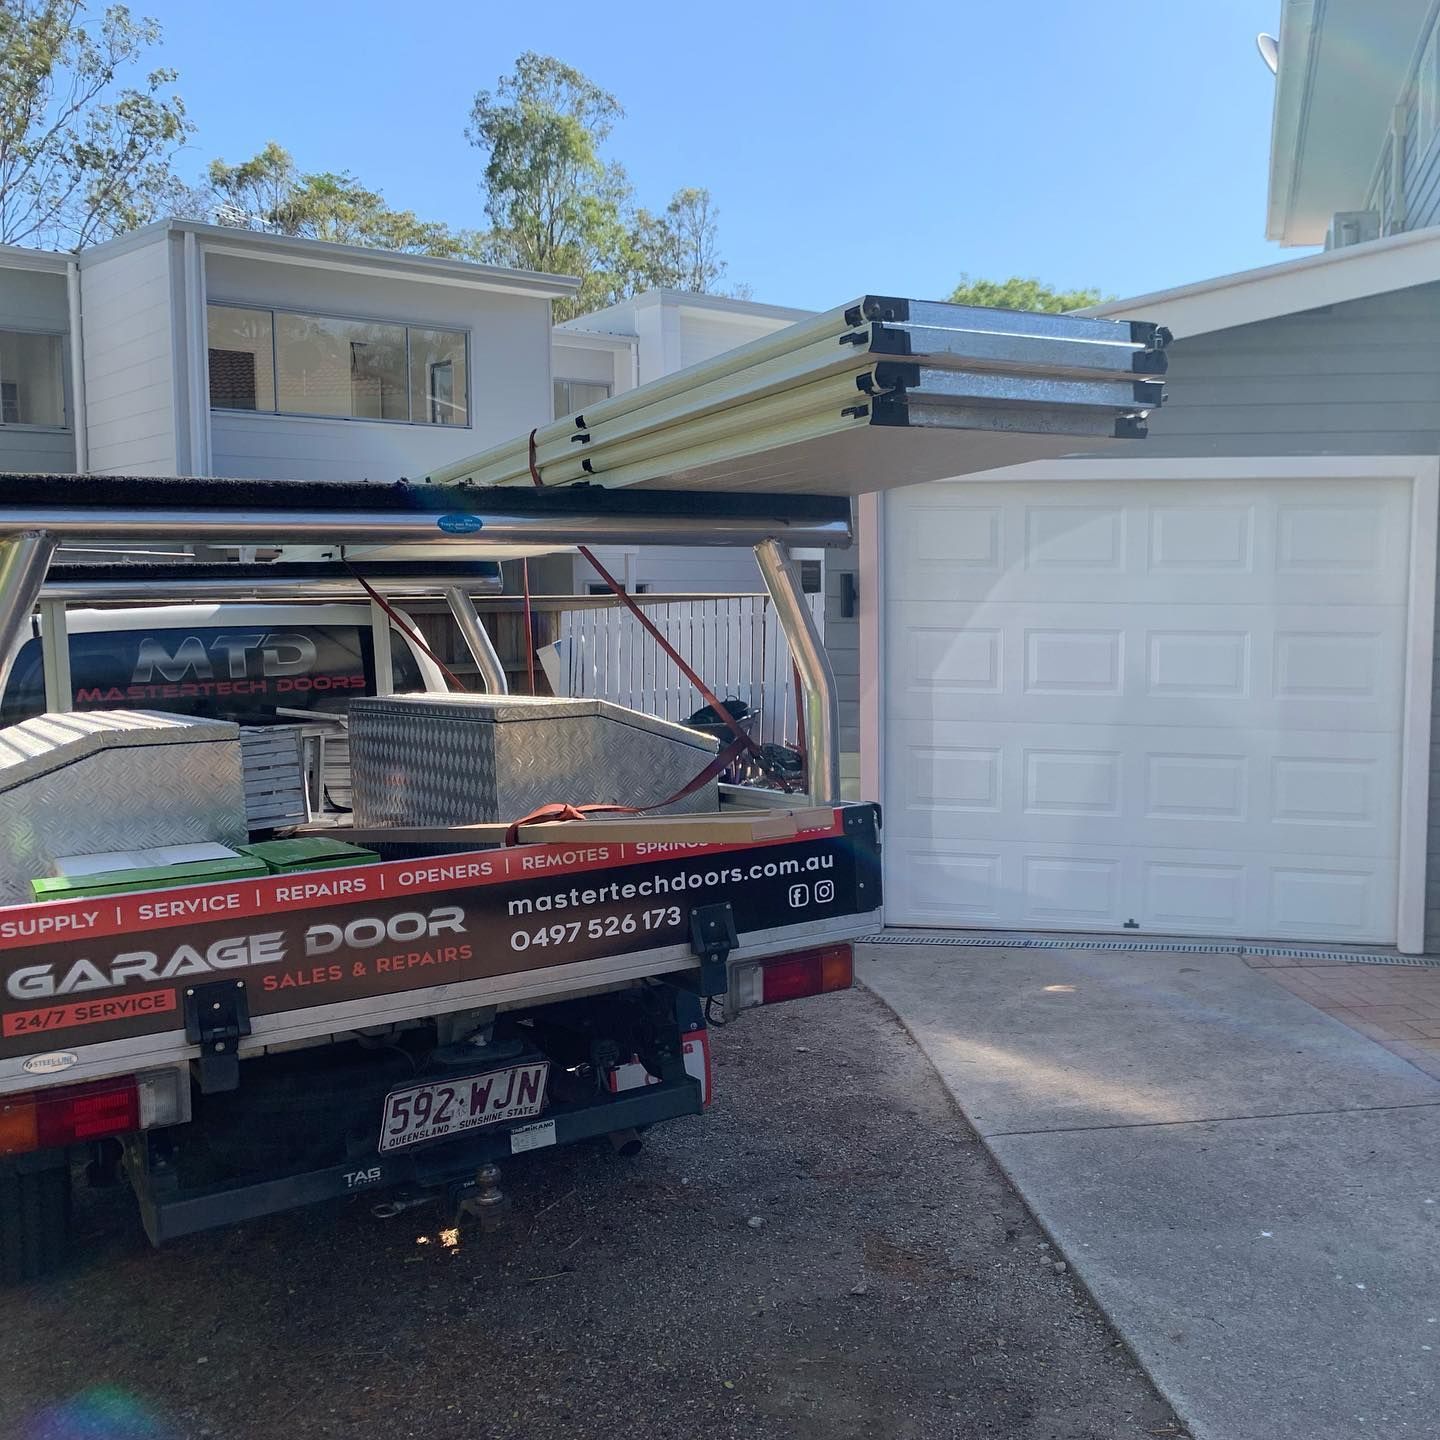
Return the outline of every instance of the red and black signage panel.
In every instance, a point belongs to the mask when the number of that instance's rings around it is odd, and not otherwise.
[[[731,845],[585,841],[510,848],[216,884],[0,909],[0,1058],[183,1028],[183,989],[231,977],[244,981],[251,1014],[258,1016],[688,944],[693,906],[730,901],[740,935],[872,911],[881,903],[875,806],[837,809],[831,826],[787,839]]]

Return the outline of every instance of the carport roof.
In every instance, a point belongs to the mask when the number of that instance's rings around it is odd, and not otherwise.
[[[1440,226],[1405,233],[1093,307],[1079,313],[1118,319],[1143,319],[1167,326],[1177,338],[1195,336],[1429,283],[1440,282]]]

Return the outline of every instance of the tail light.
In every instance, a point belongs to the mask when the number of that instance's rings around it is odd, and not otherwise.
[[[0,1156],[62,1147],[159,1125],[179,1123],[188,1119],[189,1086],[184,1072],[175,1068],[0,1097]]]
[[[733,970],[728,1009],[733,1011],[847,989],[853,984],[853,952],[849,943],[777,955],[737,965]]]

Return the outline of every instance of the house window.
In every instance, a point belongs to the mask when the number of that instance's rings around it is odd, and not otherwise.
[[[280,412],[373,420],[409,420],[405,327],[339,320],[279,312],[275,313],[276,407]]]
[[[613,388],[608,383],[562,379],[557,379],[553,382],[554,396],[554,418],[558,419],[580,411],[610,397]]]
[[[468,425],[468,370],[465,332],[215,304],[208,306],[209,387],[212,409],[459,426]]]
[[[275,406],[273,323],[270,311],[211,305],[208,309],[208,354],[211,407],[221,409],[274,411]]]
[[[412,418],[439,425],[465,425],[467,421],[466,403],[467,383],[465,336],[456,332],[413,327],[409,330],[411,403]]]
[[[66,425],[62,335],[0,330],[0,424],[60,428]]]

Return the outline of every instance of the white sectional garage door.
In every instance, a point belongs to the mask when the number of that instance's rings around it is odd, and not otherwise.
[[[887,917],[891,923],[1041,929],[1083,929],[1378,942],[1394,941],[1410,494],[1404,480],[1211,481],[1207,482],[946,483],[893,492],[884,500],[884,745]]]

